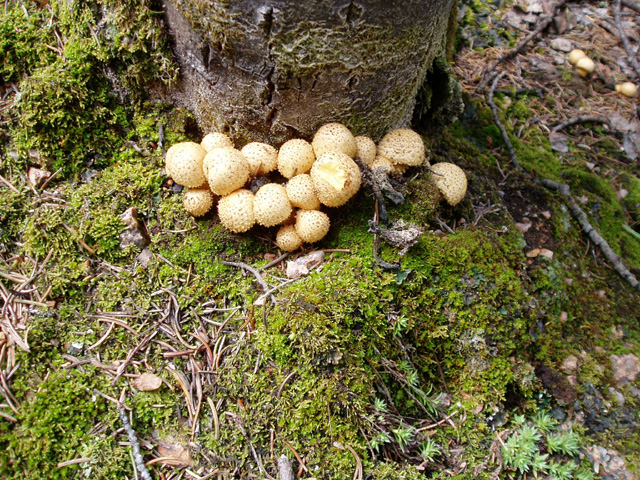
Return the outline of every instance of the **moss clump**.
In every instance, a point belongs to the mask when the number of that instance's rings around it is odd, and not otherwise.
[[[28,151],[35,151],[41,162],[53,169],[61,169],[62,176],[70,175],[88,164],[103,166],[109,161],[109,151],[122,144],[122,136],[131,126],[132,113],[123,106],[124,101],[137,105],[145,97],[151,82],[169,82],[176,74],[162,35],[161,20],[146,0],[134,2],[55,2],[43,8],[29,3],[27,13],[31,12],[28,27],[4,46],[19,60],[8,64],[3,68],[19,81],[20,96],[15,100],[16,122],[13,129],[13,141],[19,153],[25,157]],[[12,3],[7,15],[0,15],[0,26],[24,13],[20,5]],[[48,24],[51,17],[61,33],[58,41]],[[38,54],[37,48],[48,50],[46,55]],[[58,45],[54,53],[45,46]]]

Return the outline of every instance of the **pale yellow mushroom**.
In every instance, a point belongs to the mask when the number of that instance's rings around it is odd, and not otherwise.
[[[634,83],[630,82],[625,82],[621,84],[615,86],[617,92],[625,96],[630,98],[634,98],[638,93],[638,87]]]
[[[370,137],[364,136],[356,136],[355,139],[357,147],[357,156],[367,165],[371,165],[375,160],[377,152],[377,148],[374,141]]]
[[[244,186],[249,178],[249,168],[248,163],[240,151],[231,147],[218,147],[207,153],[203,161],[203,169],[212,192],[218,195],[226,195]]]
[[[424,143],[420,135],[412,130],[403,128],[393,130],[387,133],[380,141],[377,148],[377,154],[388,159],[391,163],[412,166],[419,166],[425,164],[428,166],[426,159],[426,151]]]
[[[224,147],[234,147],[233,141],[226,135],[222,133],[215,132],[207,134],[201,141],[201,146],[205,149],[207,153],[215,148]]]
[[[287,194],[292,205],[296,207],[308,210],[317,210],[320,206],[320,202],[317,197],[311,176],[308,174],[301,174],[291,178],[285,186]]]
[[[453,206],[457,205],[463,198],[466,193],[467,187],[467,176],[461,168],[454,164],[446,162],[441,162],[430,167],[434,174],[433,178],[442,195],[449,204]]]
[[[327,214],[318,210],[299,210],[296,217],[295,230],[304,242],[313,243],[318,241],[325,237],[329,230],[330,226],[330,220]]]
[[[183,205],[186,211],[191,215],[196,217],[204,215],[211,210],[214,200],[212,193],[208,188],[197,188],[193,189],[188,189],[183,195]]]
[[[586,77],[595,70],[595,65],[593,61],[589,58],[585,56],[579,59],[575,65],[578,70],[578,72],[581,76]]]
[[[173,180],[177,184],[190,188],[196,188],[202,186],[205,182],[205,176],[203,172],[203,162],[206,152],[200,145],[194,142],[182,142],[173,145],[168,150],[166,154],[165,165],[166,172]]]
[[[315,155],[312,145],[308,142],[302,139],[293,139],[284,143],[279,149],[277,159],[277,167],[280,173],[285,177],[289,179],[296,175],[308,172],[312,166],[315,160]]]
[[[273,171],[277,168],[277,161],[278,151],[273,147],[265,143],[257,142],[253,142],[244,146],[241,150],[249,165],[250,174],[253,176],[260,175],[265,175]]]
[[[575,66],[577,64],[578,60],[584,57],[586,57],[586,55],[584,51],[579,49],[573,49],[569,54],[569,62],[573,65]]]
[[[349,129],[345,125],[336,122],[326,124],[320,127],[314,136],[312,143],[316,158],[328,151],[336,151],[341,152],[353,158],[357,152],[357,146],[355,138]]]
[[[285,225],[280,228],[277,233],[276,238],[276,243],[280,249],[286,252],[294,251],[301,247],[303,242],[302,238],[298,234],[296,230],[294,225]]]
[[[292,212],[292,206],[287,195],[286,189],[282,185],[274,183],[268,183],[260,188],[255,194],[253,205],[255,221],[261,225],[268,227],[280,224],[287,220]]]
[[[232,232],[237,233],[247,232],[255,223],[255,219],[253,211],[253,206],[254,194],[250,191],[245,189],[241,189],[221,198],[218,203],[218,214],[222,225]]]
[[[325,153],[319,157],[313,165],[310,173],[317,196],[321,203],[327,206],[334,207],[340,206],[344,204],[359,190],[361,183],[361,174],[359,168],[352,158],[340,152],[331,151]]]

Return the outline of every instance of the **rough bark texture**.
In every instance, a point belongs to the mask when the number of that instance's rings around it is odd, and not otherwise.
[[[406,0],[402,2],[386,2],[382,0],[345,1],[243,0],[226,1],[204,0],[164,0],[164,6],[176,56],[181,66],[181,78],[172,93],[174,102],[194,112],[202,129],[227,132],[240,141],[261,140],[277,144],[293,136],[310,137],[318,126],[329,121],[343,121],[357,133],[367,134],[377,139],[391,128],[407,125],[412,119],[417,95],[434,60],[445,53],[449,22],[454,0]]]

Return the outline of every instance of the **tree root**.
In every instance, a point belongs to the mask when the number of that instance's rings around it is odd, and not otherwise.
[[[545,179],[535,178],[531,175],[534,182],[550,189],[557,190],[566,197],[571,213],[589,239],[600,249],[608,262],[619,275],[636,290],[640,292],[640,284],[634,275],[625,267],[621,258],[615,253],[604,239],[593,227],[589,222],[587,216],[578,205],[571,193],[568,185]],[[496,105],[493,100],[494,91],[499,80],[504,76],[504,71],[496,76],[489,91],[488,101],[493,113],[494,121],[500,130],[503,140],[507,147],[511,161],[518,170],[526,174],[527,173],[519,163],[515,151],[504,126],[499,119]],[[556,132],[562,128],[583,121],[602,121],[603,117],[580,117],[563,122],[555,127],[552,132]],[[618,5],[621,0],[617,0]]]

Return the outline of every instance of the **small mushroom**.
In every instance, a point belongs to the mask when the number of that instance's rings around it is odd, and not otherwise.
[[[310,173],[317,196],[320,202],[326,206],[335,207],[343,205],[359,190],[361,183],[361,174],[359,168],[352,158],[343,153],[333,151],[325,153],[318,158],[311,169]]]
[[[418,166],[427,164],[425,146],[423,141],[419,134],[412,130],[403,128],[393,130],[389,132],[378,142],[377,155],[384,157],[394,164],[399,164],[411,166]]]
[[[276,238],[276,243],[280,249],[286,252],[290,252],[296,250],[302,246],[303,240],[298,234],[296,230],[294,225],[285,225],[280,228],[277,233]]]
[[[375,143],[370,137],[364,136],[356,136],[355,139],[357,147],[357,151],[356,155],[367,165],[371,165],[375,161],[377,150]]]
[[[180,185],[191,188],[196,188],[202,186],[205,182],[205,176],[203,172],[203,162],[206,152],[200,145],[194,142],[183,142],[172,145],[167,151],[165,162],[165,168],[168,175],[172,178],[174,182]]]
[[[232,232],[237,233],[247,232],[255,223],[255,219],[253,209],[254,194],[249,190],[241,189],[221,198],[218,203],[218,214],[222,225]]]
[[[285,177],[289,179],[296,175],[308,172],[311,168],[315,160],[315,155],[312,145],[308,142],[302,139],[293,139],[284,143],[280,148],[277,158],[277,167],[280,173]]]
[[[584,57],[586,57],[586,55],[584,51],[579,49],[573,49],[569,54],[569,62],[573,65],[575,66],[577,64],[578,60]]]
[[[316,156],[317,157],[328,151],[339,151],[353,158],[357,152],[357,145],[354,137],[350,130],[345,125],[335,122],[323,125],[317,131],[312,141],[312,145]]]
[[[457,205],[463,198],[466,193],[467,187],[467,176],[461,168],[454,164],[446,162],[441,162],[430,167],[436,184],[442,195],[449,204],[453,206]]]
[[[245,157],[249,165],[249,169],[252,176],[265,175],[271,172],[277,168],[277,161],[278,151],[273,147],[265,143],[257,142],[253,142],[244,146],[241,150],[241,152]]]
[[[201,141],[201,146],[205,149],[207,153],[215,148],[224,147],[234,147],[233,141],[227,135],[217,132],[207,134]]]
[[[263,226],[268,227],[280,224],[287,220],[292,212],[292,207],[285,188],[281,184],[269,183],[264,185],[256,192],[253,203],[253,209],[256,222]]]
[[[399,163],[395,164],[385,157],[380,156],[378,155],[375,160],[370,167],[373,171],[378,168],[382,168],[389,173],[403,174],[410,166]]]
[[[249,178],[249,167],[247,161],[239,150],[231,147],[218,147],[207,153],[203,161],[203,169],[212,192],[218,195],[227,195],[236,190],[244,186]]]
[[[320,206],[320,202],[316,194],[311,176],[308,174],[301,174],[291,178],[285,186],[287,194],[292,205],[296,207],[308,210],[317,210]]]
[[[595,65],[593,61],[588,57],[584,56],[578,60],[575,66],[578,70],[578,72],[581,76],[586,77],[595,70]]]
[[[212,207],[214,199],[212,194],[209,188],[197,188],[193,189],[188,189],[183,195],[183,205],[186,211],[191,215],[196,217],[205,215]]]
[[[615,86],[616,91],[629,98],[634,98],[638,93],[638,87],[634,83],[630,82],[625,82],[621,84]]]
[[[327,214],[318,210],[299,210],[296,218],[295,229],[297,233],[304,242],[313,243],[318,241],[325,237],[329,230],[330,226],[330,220]]]

